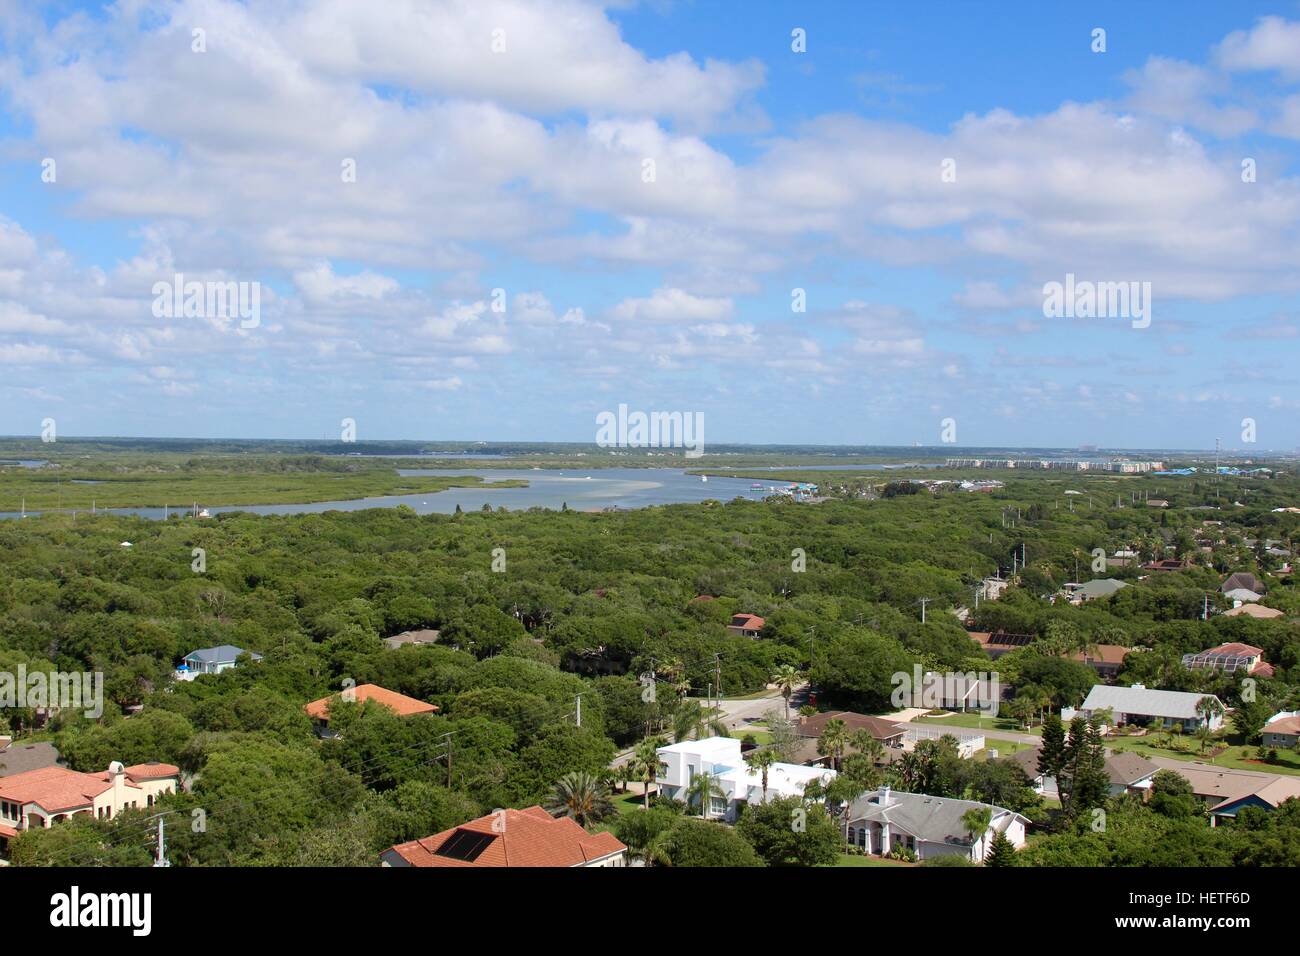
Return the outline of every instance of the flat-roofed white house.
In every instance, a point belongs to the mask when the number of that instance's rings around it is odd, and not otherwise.
[[[911,850],[921,862],[940,856],[963,856],[975,863],[983,861],[995,834],[1001,832],[1018,849],[1025,845],[1027,818],[1001,807],[978,802],[897,791],[883,787],[856,799],[847,810],[847,838],[849,843],[871,854],[883,856],[900,847]],[[972,837],[962,819],[969,810],[987,809],[990,813],[990,823],[984,833]]]
[[[1210,730],[1218,730],[1223,724],[1223,705],[1215,695],[1150,689],[1141,684],[1135,684],[1129,687],[1102,685],[1093,686],[1079,710],[1086,718],[1109,710],[1114,725],[1131,724],[1146,726],[1166,727],[1180,724],[1186,733],[1198,730],[1203,718],[1196,708],[1199,702],[1208,696],[1219,703],[1220,712],[1209,718]]]
[[[656,782],[663,794],[672,799],[690,803],[689,789],[696,777],[705,772],[712,774],[722,792],[723,796],[712,796],[705,817],[735,822],[740,803],[757,804],[764,802],[762,774],[751,769],[743,759],[740,740],[729,737],[712,737],[699,740],[684,741],[657,749],[661,765]],[[827,783],[836,776],[835,771],[825,768],[778,762],[768,768],[766,800],[794,796],[802,798],[806,784],[815,780]]]

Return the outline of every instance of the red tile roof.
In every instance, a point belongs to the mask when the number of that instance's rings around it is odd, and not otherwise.
[[[1108,664],[1122,664],[1127,654],[1132,650],[1123,646],[1103,644],[1096,646],[1094,650],[1090,650],[1086,655],[1082,652],[1077,652],[1070,656],[1072,660],[1083,662],[1094,662]]]
[[[756,615],[740,613],[733,615],[730,626],[735,627],[739,627],[748,630],[761,630],[765,625],[765,619]]]
[[[29,771],[0,779],[0,797],[21,804],[34,803],[51,812],[61,812],[89,806],[95,798],[112,788],[106,774],[86,774],[55,766]]]
[[[373,684],[363,684],[354,688],[356,703],[361,704],[371,701],[381,704],[400,716],[437,712],[438,706],[394,692]],[[337,699],[342,695],[336,694],[308,703],[304,708],[308,715],[315,719],[328,720],[329,706],[332,700]]]
[[[159,762],[149,762],[149,763],[133,765],[125,768],[126,777],[131,780],[154,780],[179,776],[180,771],[177,766]]]
[[[574,867],[626,850],[626,846],[608,832],[590,834],[568,817],[554,818],[539,805],[520,810],[509,809],[485,816],[431,836],[392,847],[391,851],[414,867]],[[490,841],[473,860],[458,859],[437,853],[456,834],[465,833],[484,834]]]

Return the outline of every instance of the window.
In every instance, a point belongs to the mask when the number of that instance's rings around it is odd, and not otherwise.
[[[727,810],[727,802],[726,798],[710,797],[710,812],[716,814],[725,814]]]
[[[849,844],[853,844],[857,842],[857,830],[853,827],[849,827],[847,833],[847,841]]]

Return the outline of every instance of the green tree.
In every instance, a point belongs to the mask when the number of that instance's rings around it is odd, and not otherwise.
[[[711,801],[715,798],[725,799],[726,793],[715,774],[709,771],[700,771],[693,778],[687,788],[686,793],[689,805],[698,805],[700,818],[705,817],[709,813]]]
[[[1005,834],[1000,831],[995,833],[990,843],[989,849],[984,861],[986,866],[993,867],[1008,867],[1016,865],[1016,848]]]
[[[835,863],[842,839],[838,827],[820,806],[806,807],[798,797],[776,799],[747,809],[737,826],[737,831],[769,866],[819,866]]]
[[[609,816],[614,810],[607,783],[592,774],[584,771],[578,771],[566,775],[557,782],[545,808],[555,816],[571,818],[585,828],[600,822]]]
[[[761,785],[762,801],[766,803],[769,778],[769,770],[778,760],[777,756],[771,749],[755,749],[746,754],[744,758],[749,767],[761,775]]]

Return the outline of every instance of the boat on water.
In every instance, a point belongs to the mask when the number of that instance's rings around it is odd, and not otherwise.
[[[210,512],[206,508],[197,512],[196,517],[199,518],[210,518],[211,516]]]
[[[763,490],[763,484],[755,482],[750,485],[750,490]]]
[[[707,482],[709,476],[705,475],[701,477],[702,482]]]

